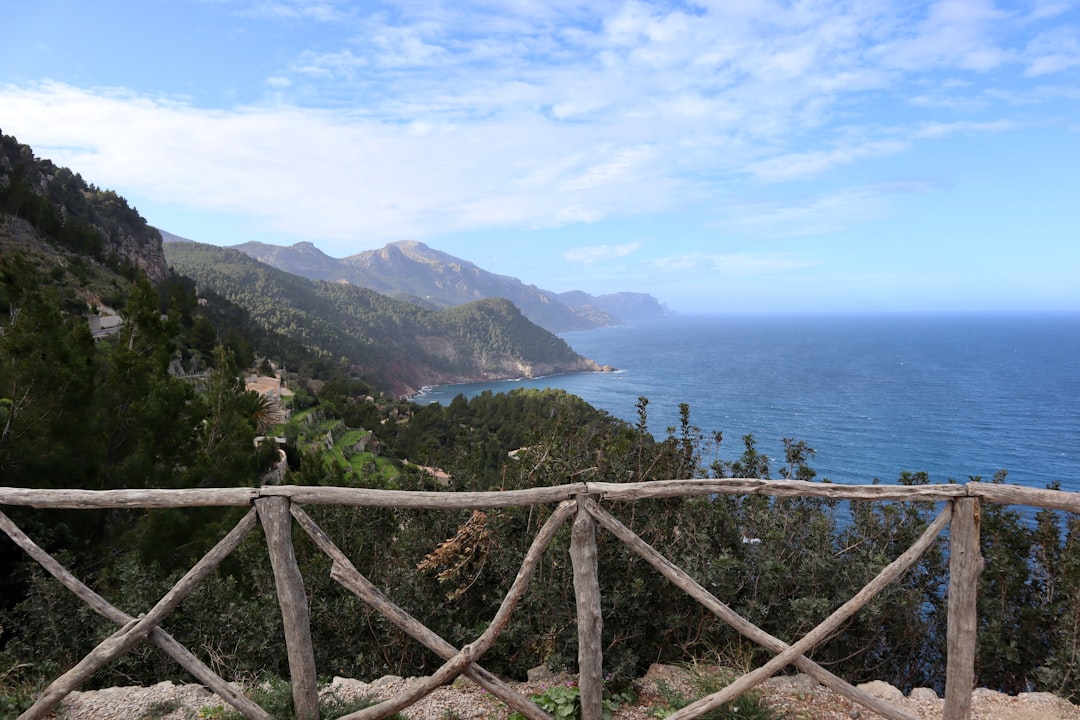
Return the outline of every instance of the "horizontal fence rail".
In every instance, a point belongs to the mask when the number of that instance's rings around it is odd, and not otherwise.
[[[505,627],[558,529],[571,524],[570,554],[578,617],[578,675],[583,720],[602,718],[602,625],[596,537],[597,525],[613,534],[673,584],[748,639],[771,651],[773,659],[723,688],[669,716],[674,720],[689,720],[709,712],[792,664],[818,681],[889,720],[915,720],[904,711],[847,683],[808,658],[807,654],[890,583],[899,578],[948,527],[949,563],[947,662],[944,720],[965,720],[970,717],[976,642],[976,595],[983,564],[979,548],[979,515],[982,502],[1047,508],[1080,513],[1080,493],[975,482],[941,485],[849,485],[783,480],[717,479],[619,483],[580,482],[560,486],[493,492],[428,492],[309,486],[271,486],[249,488],[158,490],[0,489],[0,505],[68,509],[251,507],[251,511],[152,608],[136,618],[117,608],[82,583],[0,512],[0,528],[39,564],[92,609],[121,628],[45,689],[19,720],[43,718],[99,668],[146,640],[154,642],[201,682],[250,720],[269,720],[267,713],[229,684],[160,627],[161,622],[259,523],[263,527],[283,620],[295,709],[299,718],[319,718],[318,694],[307,597],[292,545],[292,523],[296,523],[332,561],[331,577],[445,662],[436,672],[390,700],[346,716],[347,720],[374,720],[392,715],[462,674],[531,720],[551,720],[551,716],[477,663]],[[915,544],[880,571],[871,582],[795,643],[787,644],[742,618],[598,503],[715,495],[756,495],[874,501],[933,502],[943,508]],[[364,577],[301,507],[311,505],[447,510],[557,505],[537,534],[494,618],[480,637],[460,649],[423,625]]]

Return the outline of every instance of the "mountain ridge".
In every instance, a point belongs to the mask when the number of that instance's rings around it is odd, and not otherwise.
[[[166,242],[165,251],[170,267],[246,309],[259,322],[309,346],[324,356],[342,360],[351,370],[402,397],[417,393],[425,385],[537,376],[573,372],[592,372],[604,370],[596,363],[575,353],[564,341],[529,321],[513,303],[503,298],[485,298],[451,308],[435,311],[349,283],[311,280],[258,261],[236,249],[191,242]]]
[[[378,249],[366,251],[338,259],[325,254],[309,241],[283,247],[256,241],[230,246],[266,264],[310,279],[350,283],[401,299],[407,299],[431,307],[447,308],[484,298],[502,297],[511,301],[534,323],[554,333],[622,324],[629,321],[667,317],[669,311],[649,294],[626,292],[597,296],[581,291],[558,293],[527,284],[517,278],[485,271],[474,263],[432,248],[420,241],[407,240],[390,243]]]

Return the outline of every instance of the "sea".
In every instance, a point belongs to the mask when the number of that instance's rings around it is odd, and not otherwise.
[[[818,476],[839,483],[896,482],[902,472],[927,472],[932,483],[964,482],[976,477],[988,482],[998,471],[1006,471],[1007,483],[1039,488],[1058,482],[1063,490],[1080,491],[1080,313],[1040,314],[963,314],[784,316],[679,316],[615,327],[565,333],[560,336],[578,353],[618,370],[610,373],[581,373],[522,380],[427,387],[413,400],[446,404],[459,394],[471,397],[488,390],[498,393],[522,387],[563,389],[634,425],[639,397],[647,398],[649,430],[658,438],[679,425],[679,405],[689,404],[691,422],[708,437],[723,433],[717,456],[730,461],[741,456],[744,435],[753,434],[759,452],[771,457],[774,470],[783,465],[785,437],[804,442],[816,451],[811,464]]]

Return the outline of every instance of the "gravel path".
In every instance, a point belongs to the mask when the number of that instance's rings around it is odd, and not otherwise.
[[[121,687],[70,694],[57,718],[64,720],[198,720],[215,716],[207,710],[224,703],[201,686],[165,682],[149,687]],[[807,676],[773,678],[760,688],[766,702],[792,720],[876,720],[881,717],[822,687]],[[413,720],[502,720],[508,715],[504,706],[475,684],[463,679],[438,689],[402,714]],[[1047,693],[1032,693],[1010,696],[987,690],[974,691],[972,720],[1080,720],[1080,707]],[[654,666],[639,684],[638,704],[620,706],[612,720],[653,720],[657,708],[667,707],[661,687],[695,698],[694,671],[670,666]],[[869,683],[862,688],[887,699],[921,720],[941,720],[944,702],[927,690],[916,690],[908,698],[886,683]],[[387,699],[416,680],[390,676],[367,683],[338,677],[322,690],[346,701],[360,697]],[[556,683],[573,682],[572,676],[559,675],[527,683],[511,683],[517,690],[527,695],[540,692]]]

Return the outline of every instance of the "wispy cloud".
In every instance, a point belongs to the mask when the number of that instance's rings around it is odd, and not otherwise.
[[[820,174],[836,167],[850,164],[859,160],[895,154],[904,150],[910,145],[905,141],[893,139],[882,139],[841,145],[836,147],[808,152],[783,154],[751,165],[749,169],[756,176],[770,180],[786,180]]]
[[[877,187],[854,188],[808,197],[791,199],[783,201],[735,202],[726,206],[724,216],[716,221],[717,227],[732,235],[742,238],[791,238],[808,237],[830,233],[888,215],[890,204],[887,197],[898,188]]]
[[[781,185],[904,154],[915,145],[963,132],[1006,132],[1015,126],[1008,109],[1049,97],[1024,79],[1037,76],[1043,84],[1079,65],[1076,31],[1060,22],[1067,5],[1044,1],[1004,12],[988,0],[944,0],[914,11],[876,3],[819,2],[779,7],[773,3],[661,4],[568,0],[374,2],[361,14],[349,3],[326,0],[203,0],[222,12],[274,21],[333,25],[336,41],[297,49],[264,74],[265,104],[208,109],[179,99],[55,83],[0,87],[5,132],[32,131],[36,148],[104,183],[135,190],[152,200],[245,215],[267,230],[372,245],[393,239],[498,227],[547,227],[677,208],[720,210],[721,194],[748,183]],[[728,227],[771,227],[772,234],[835,226],[837,219],[861,217],[853,208],[880,208],[874,195],[838,191],[816,200],[733,208]],[[906,111],[886,126],[863,109],[881,101]],[[990,70],[1009,82],[984,82]]]
[[[657,259],[648,264],[656,274],[676,277],[681,276],[713,276],[716,280],[751,277],[808,268],[816,265],[814,261],[783,254],[769,253],[728,253],[724,254],[688,254]]]
[[[626,257],[638,251],[643,246],[642,242],[638,241],[619,245],[604,245],[573,248],[563,252],[563,257],[569,262],[590,265],[609,260]]]

